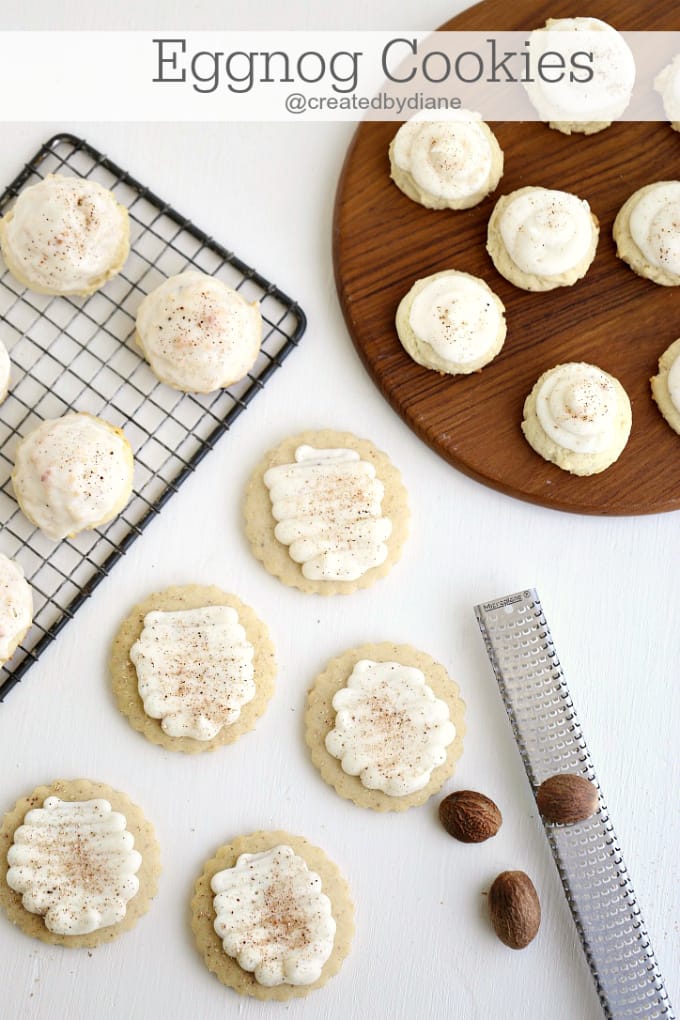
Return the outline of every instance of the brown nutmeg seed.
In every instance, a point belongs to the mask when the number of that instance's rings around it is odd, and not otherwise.
[[[530,878],[522,871],[505,871],[498,875],[490,889],[488,898],[490,917],[497,936],[504,944],[513,949],[524,949],[535,937],[540,927],[541,915],[540,904],[536,890]]]
[[[502,815],[496,804],[489,798],[479,792],[468,790],[453,792],[443,799],[439,806],[439,818],[446,831],[455,838],[465,843],[477,843],[482,842],[494,836],[502,823]]]
[[[564,773],[555,775],[544,781],[539,787],[536,794],[537,805],[543,818],[550,822],[562,824],[573,824],[591,817],[598,808],[598,792],[596,787],[581,775]]]

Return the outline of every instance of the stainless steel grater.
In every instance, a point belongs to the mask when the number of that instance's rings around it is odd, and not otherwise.
[[[475,612],[533,792],[544,780],[557,772],[577,772],[593,782],[599,790],[599,810],[591,819],[572,825],[543,824],[589,966],[592,972],[605,1016],[614,1020],[626,1018],[675,1018],[611,822],[536,589],[528,589],[475,606]]]

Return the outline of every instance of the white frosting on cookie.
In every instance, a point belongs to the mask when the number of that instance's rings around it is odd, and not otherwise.
[[[170,612],[154,611],[145,615],[142,633],[130,650],[130,658],[137,672],[139,692],[147,715],[160,720],[162,729],[172,737],[189,737],[199,740],[211,740],[225,726],[232,725],[239,718],[242,706],[254,699],[256,691],[253,666],[254,649],[240,623],[237,611],[228,606],[218,605]]]
[[[70,413],[58,419],[44,421],[18,444],[12,480],[16,496],[27,516],[51,539],[58,540],[108,521],[120,510],[129,497],[132,485],[133,461],[131,449],[123,434],[101,419],[85,413]]]
[[[138,341],[153,371],[162,381],[175,388],[188,392],[207,393],[226,386],[244,377],[257,359],[261,340],[262,322],[258,303],[250,304],[237,292],[215,277],[195,271],[188,271],[169,278],[144,298],[139,307],[136,320]]]
[[[680,122],[680,54],[678,54],[669,65],[659,72],[654,81],[654,89],[661,95],[666,116],[669,121]]]
[[[11,364],[8,352],[4,344],[0,340],[0,404],[4,401],[8,393],[10,381]]]
[[[321,879],[289,845],[280,845],[259,853],[241,853],[233,867],[216,873],[211,881],[215,914],[214,927],[227,954],[236,959],[243,970],[253,973],[259,984],[269,987],[283,984],[308,985],[317,981],[333,949],[336,927],[329,898],[322,891]]]
[[[486,186],[492,166],[493,154],[489,138],[483,129],[479,115],[468,111],[458,111],[450,120],[436,122],[412,120],[401,126],[394,139],[393,158],[397,166],[410,173],[419,188],[435,197],[451,200],[459,200],[475,194]]]
[[[361,459],[359,453],[350,449],[318,449],[311,446],[299,446],[295,452],[296,463],[276,466],[264,472],[264,482],[269,490],[273,516],[276,521],[275,538],[288,547],[291,558],[302,566],[302,574],[309,579],[353,581],[384,562],[388,552],[386,542],[392,531],[391,521],[382,515],[381,505],[385,488],[378,478],[373,465]]]
[[[86,293],[100,285],[123,260],[128,244],[128,225],[127,212],[117,201],[111,192],[96,182],[85,178],[49,174],[45,179],[21,192],[15,204],[5,218],[0,232],[4,255],[13,271],[29,286],[45,292],[65,295]]]
[[[14,841],[8,852],[7,884],[21,895],[24,908],[32,913],[43,915],[46,928],[55,934],[82,935],[117,923],[125,917],[127,902],[138,892],[139,882],[135,876],[142,863],[141,855],[134,849],[134,837],[126,829],[126,819],[123,814],[112,811],[110,803],[104,799],[70,802],[51,796],[44,801],[43,807],[30,810],[14,835]]]
[[[617,394],[612,377],[597,367],[586,363],[566,363],[545,379],[536,396],[536,414],[543,430],[554,442],[565,449],[580,453],[598,453],[609,449],[617,433],[618,411]]]
[[[629,219],[629,229],[632,239],[648,261],[653,265],[670,273],[680,275],[680,181],[662,181],[645,191],[635,203],[632,208]]]
[[[451,273],[432,278],[413,300],[409,317],[410,326],[418,338],[427,342],[439,356],[446,360],[464,365],[481,359],[497,342],[499,332],[504,328],[504,319],[499,304],[483,282],[466,274]]]
[[[33,601],[31,588],[25,578],[21,566],[13,560],[0,553],[0,663],[5,662],[12,654],[16,645],[31,624],[33,611]]]
[[[406,796],[427,786],[434,768],[446,761],[446,749],[454,740],[456,733],[446,702],[436,697],[419,669],[398,663],[359,660],[345,686],[335,694],[332,704],[337,714],[333,729],[326,735],[325,746],[331,755],[340,760],[344,771],[359,778],[366,788],[379,790],[391,796]]]
[[[541,276],[555,276],[573,269],[588,256],[593,240],[593,225],[588,202],[570,193],[537,187],[527,192],[510,197],[510,201],[501,214],[499,226],[504,245],[513,261],[523,273]]]
[[[680,357],[676,357],[668,373],[667,380],[667,385],[670,398],[672,403],[677,411],[680,412]]]

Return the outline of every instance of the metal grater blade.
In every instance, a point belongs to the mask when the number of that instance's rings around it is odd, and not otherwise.
[[[621,1020],[628,1018],[675,1018],[623,859],[536,589],[529,589],[476,606],[475,612],[533,792],[543,780],[558,772],[578,772],[593,782],[599,790],[599,810],[591,819],[572,825],[556,825],[544,822],[545,831],[606,1017]]]

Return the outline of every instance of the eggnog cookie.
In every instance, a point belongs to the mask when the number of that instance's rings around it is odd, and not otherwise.
[[[197,882],[192,903],[192,927],[198,947],[209,969],[225,984],[241,994],[265,1000],[283,1000],[302,996],[323,985],[337,972],[349,952],[354,931],[353,910],[349,889],[337,866],[320,849],[303,838],[280,830],[238,837],[230,845],[222,846],[208,863]]]
[[[27,632],[32,622],[33,610],[32,590],[25,578],[23,570],[17,562],[0,553],[0,666],[9,660]]]
[[[137,313],[135,339],[155,375],[170,387],[187,392],[209,393],[241,380],[253,366],[258,356],[262,334],[262,319],[257,302],[250,304],[237,292],[215,277],[197,271],[187,271],[167,279],[143,299]]]
[[[629,398],[617,379],[595,366],[584,363],[565,363],[543,373],[525,401],[522,430],[531,447],[544,458],[572,474],[586,476],[602,472],[618,459],[628,440],[632,418]]]
[[[399,473],[384,454],[367,441],[348,433],[325,430],[294,435],[269,452],[252,474],[245,494],[244,509],[246,532],[254,553],[268,571],[284,583],[309,593],[331,594],[348,593],[367,587],[386,574],[398,559],[408,531],[408,498]]]
[[[465,209],[478,204],[497,186],[503,172],[503,153],[494,135],[478,114],[465,110],[459,110],[447,120],[434,122],[412,119],[400,127],[389,148],[391,176],[397,187],[412,200],[432,209]]]
[[[27,934],[50,944],[91,948],[111,940],[132,927],[146,911],[156,893],[160,868],[159,851],[153,828],[127,796],[103,784],[83,779],[56,781],[23,798],[4,816],[0,830],[0,904],[10,919]]]
[[[342,796],[360,806],[379,811],[401,811],[426,802],[452,774],[463,747],[465,707],[457,687],[443,667],[426,654],[406,645],[383,643],[357,647],[332,660],[315,681],[308,694],[304,734],[314,762],[324,780]]]
[[[498,354],[505,340],[506,332],[504,305],[483,280],[469,274],[454,270],[445,270],[417,281],[399,304],[396,317],[396,327],[400,341],[407,352],[417,363],[442,373],[455,374],[468,374],[479,370]]]
[[[488,224],[487,250],[498,272],[517,287],[530,291],[544,291],[573,284],[585,275],[594,258],[599,235],[599,225],[587,202],[568,192],[528,186],[501,197],[496,204]]]
[[[654,81],[654,88],[661,96],[666,117],[674,130],[680,131],[680,53],[656,77]]]
[[[171,750],[195,753],[232,743],[255,726],[273,694],[276,671],[275,654],[266,626],[246,604],[213,586],[187,585],[170,588],[150,596],[134,608],[119,628],[113,643],[110,660],[113,691],[120,709],[134,728],[152,742]]]
[[[8,352],[4,344],[0,340],[0,404],[6,399],[9,390],[11,369],[11,364]]]
[[[680,435],[680,338],[672,343],[660,357],[658,374],[650,380],[653,397],[663,416],[672,429]]]
[[[123,432],[102,419],[87,413],[70,413],[58,419],[44,421],[19,442],[16,451],[12,482],[17,500],[26,517],[48,537],[56,541],[97,527],[113,519],[128,503],[132,490],[134,463],[132,450]]]
[[[597,18],[578,17],[570,18],[548,19],[544,28],[532,32],[529,41],[531,64],[535,70],[533,80],[524,87],[540,118],[552,128],[566,134],[576,133],[593,134],[606,128],[624,112],[630,101],[636,74],[634,57],[626,41],[612,26]],[[541,65],[547,65],[546,72],[541,72]]]
[[[632,194],[617,213],[613,228],[613,236],[616,243],[618,256],[630,266],[635,273],[662,286],[680,286],[680,181],[662,181],[647,185]]]
[[[0,247],[7,266],[16,279],[31,290],[46,294],[88,296],[121,270],[129,252],[129,225],[127,209],[118,203],[112,192],[90,179],[50,174],[43,180],[23,190],[12,207],[0,221]]]

